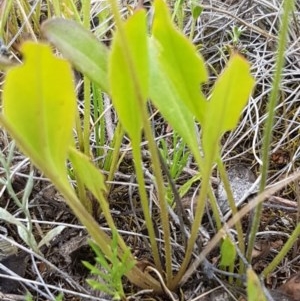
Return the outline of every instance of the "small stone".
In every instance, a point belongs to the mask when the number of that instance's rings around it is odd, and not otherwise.
[[[228,169],[227,174],[230,184],[234,200],[236,204],[240,204],[240,200],[246,195],[251,195],[250,189],[253,185],[256,180],[255,176],[251,170],[245,166],[241,164],[236,165],[232,166]],[[226,213],[229,209],[228,199],[223,183],[221,182],[218,187],[217,192],[217,200],[221,209],[222,213]],[[256,186],[254,190],[259,189]]]

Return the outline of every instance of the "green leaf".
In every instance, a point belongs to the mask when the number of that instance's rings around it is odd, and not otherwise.
[[[221,247],[221,258],[220,265],[223,266],[229,266],[233,264],[235,260],[236,254],[236,249],[233,243],[229,237],[227,236],[223,239]]]
[[[250,268],[248,268],[247,271],[247,291],[248,301],[267,301],[264,292],[262,288],[259,280],[257,276],[254,271]]]
[[[3,97],[3,106],[4,116],[9,126],[10,132],[26,155],[31,157],[34,163],[43,170],[50,170],[66,179],[65,162],[68,148],[72,142],[72,129],[74,121],[76,102],[71,68],[68,62],[57,58],[51,53],[51,48],[45,44],[38,44],[31,42],[25,42],[22,47],[22,51],[24,55],[24,64],[10,69],[7,74],[4,86]]]
[[[218,117],[220,117],[222,131],[224,132],[229,131],[235,128],[239,120],[242,109],[244,108],[247,102],[254,85],[254,80],[250,73],[250,68],[249,64],[241,55],[235,54],[230,60],[225,70],[218,80],[213,89],[211,98],[208,107],[209,113],[204,115],[214,116],[214,112],[218,111]],[[205,118],[210,121],[209,117]]]
[[[79,70],[100,86],[105,92],[109,92],[108,77],[108,68],[107,64],[108,56],[108,50],[106,46],[98,41],[95,36],[78,23],[74,21],[56,18],[47,21],[43,23],[42,28],[43,35],[60,50],[65,57],[72,62],[73,65]]]
[[[157,40],[158,58],[160,65],[160,67],[176,89],[176,93],[182,103],[186,105],[194,116],[198,119],[202,118],[203,110],[202,106],[205,106],[205,99],[200,90],[200,85],[207,80],[207,74],[203,59],[197,52],[193,44],[181,33],[177,30],[171,21],[166,4],[163,0],[155,0],[154,5],[155,11],[153,23],[153,37]]]
[[[193,3],[192,8],[192,15],[194,19],[196,19],[200,16],[203,11],[203,7],[199,6],[197,3]]]
[[[146,18],[146,14],[144,10],[139,10],[126,21],[123,28],[116,33],[112,46],[109,62],[109,79],[111,90],[113,103],[117,111],[121,122],[124,128],[134,141],[139,141],[141,133],[142,123],[140,114],[138,113],[142,105],[145,105],[148,96],[149,78],[149,71]]]
[[[109,277],[110,275],[111,267],[107,261],[105,257],[105,256],[101,250],[98,245],[97,245],[91,240],[90,239],[89,244],[95,253],[96,256],[95,257],[96,262],[100,264],[101,267],[105,269]],[[110,249],[112,248],[109,245]],[[97,268],[97,266],[94,267]],[[103,274],[103,269],[102,272]]]
[[[194,183],[195,185],[195,182],[199,182],[201,179],[201,175],[202,174],[198,173],[181,185],[179,189],[179,193],[181,197],[185,196],[191,188]]]
[[[250,73],[250,67],[247,61],[241,56],[237,54],[234,54],[213,88],[211,97],[205,108],[205,115],[199,120],[202,126],[203,132],[203,148],[206,159],[210,162],[214,160],[218,150],[219,141],[222,135],[227,131],[234,129],[239,121],[240,115],[247,102],[254,85],[254,80]]]
[[[150,76],[149,95],[152,101],[172,127],[184,140],[188,145],[195,157],[199,156],[199,148],[196,133],[194,119],[192,114],[182,102],[177,92],[177,89],[173,82],[167,77],[162,69],[161,69],[156,57],[157,47],[159,47],[154,39],[150,39],[149,47],[150,46],[149,54],[150,52]]]

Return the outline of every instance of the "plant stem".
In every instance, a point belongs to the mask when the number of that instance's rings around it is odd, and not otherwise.
[[[189,263],[190,263],[191,257],[194,247],[195,242],[198,236],[200,226],[204,212],[205,206],[208,190],[210,183],[210,173],[211,167],[210,169],[211,164],[206,163],[204,167],[202,180],[200,193],[197,199],[197,205],[195,213],[195,217],[192,226],[191,233],[186,250],[185,256],[183,261],[178,272],[174,278],[172,283],[172,287],[169,289],[175,289],[178,284],[184,275]]]
[[[169,286],[171,282],[172,278],[172,265],[171,267],[172,259],[172,253],[170,237],[170,228],[168,211],[166,198],[165,197],[165,190],[164,183],[161,171],[160,162],[157,147],[154,140],[151,127],[147,119],[146,110],[144,107],[145,114],[143,114],[144,124],[144,128],[145,134],[147,138],[152,161],[153,168],[156,184],[158,199],[160,208],[160,212],[162,227],[164,235],[164,242],[166,262],[166,268],[167,286]]]
[[[80,23],[81,17],[80,19],[80,15],[76,6],[76,4],[74,0],[69,0],[68,3],[68,8],[71,10],[75,20],[79,23]]]
[[[264,277],[265,277],[275,269],[281,261],[292,248],[298,239],[300,235],[300,224],[298,224],[296,228],[291,235],[288,240],[284,245],[282,249],[281,250],[267,267],[263,270],[262,275]]]
[[[135,166],[136,176],[139,187],[138,187],[140,198],[141,203],[144,215],[146,225],[148,232],[150,242],[154,261],[156,267],[161,274],[163,270],[157,245],[153,222],[149,211],[149,207],[147,194],[145,188],[145,184],[142,166],[142,160],[140,152],[139,145],[136,145],[132,140],[132,147],[133,155]]]
[[[104,154],[105,136],[105,122],[104,118],[100,116],[100,112],[104,112],[103,98],[102,97],[100,88],[94,83],[92,83],[93,102],[94,112],[93,121],[94,123],[93,128],[95,137],[96,147],[96,158],[99,158],[96,163],[98,168],[103,168],[104,158],[100,160],[100,156],[102,158]]]
[[[53,3],[54,13],[56,17],[60,17],[61,15],[60,5],[60,1],[56,0],[54,0]],[[50,12],[49,5],[48,7],[48,8]]]
[[[277,53],[276,66],[276,70],[275,72],[267,110],[268,114],[268,117],[266,121],[263,138],[262,157],[261,175],[261,179],[259,191],[261,192],[265,189],[267,181],[267,176],[269,165],[269,153],[272,137],[272,133],[274,121],[275,113],[275,109],[278,101],[278,97],[280,89],[280,84],[282,76],[282,72],[285,60],[285,50],[287,42],[288,31],[289,23],[289,17],[293,10],[294,6],[294,0],[283,1],[283,11],[282,22],[279,34],[278,49]],[[256,208],[249,237],[247,250],[246,255],[247,261],[251,263],[252,253],[254,246],[256,235],[259,227],[263,206],[260,202]]]
[[[180,280],[179,285],[183,285],[195,271],[199,265],[203,262],[210,253],[219,243],[223,236],[227,234],[227,229],[233,227],[237,221],[242,219],[247,214],[256,207],[257,207],[258,203],[262,202],[268,197],[272,195],[283,188],[290,183],[300,178],[300,171],[296,171],[291,175],[270,188],[267,189],[258,195],[242,208],[241,208],[237,214],[233,215],[231,219],[227,223],[221,230],[217,232],[215,236],[210,240],[206,246],[201,252],[189,267],[179,280]]]

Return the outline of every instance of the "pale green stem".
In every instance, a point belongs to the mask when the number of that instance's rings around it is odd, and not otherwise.
[[[191,42],[193,41],[194,31],[195,33],[196,19],[194,18],[192,18],[191,28],[190,31],[189,38]]]
[[[203,171],[203,176],[202,180],[200,193],[197,201],[197,205],[195,213],[195,217],[192,224],[191,235],[188,241],[184,259],[182,263],[178,272],[174,278],[170,289],[175,289],[182,278],[190,262],[192,253],[193,251],[195,242],[199,234],[199,229],[202,219],[204,212],[207,195],[208,190],[210,183],[210,169],[211,164],[206,163],[205,169]]]
[[[182,30],[183,30],[183,4],[182,0],[176,0],[176,2],[175,2],[172,16],[172,20],[175,24],[175,18],[177,18],[177,24],[179,29]]]
[[[145,135],[148,141],[149,150],[151,154],[151,160],[153,168],[156,183],[157,193],[159,203],[160,207],[160,214],[165,245],[164,245],[166,261],[166,274],[167,280],[166,282],[168,287],[170,285],[173,277],[172,272],[172,253],[170,235],[170,227],[167,202],[165,196],[165,190],[163,178],[162,176],[160,162],[157,147],[153,138],[152,129],[148,121],[146,111],[143,115],[144,127]]]
[[[262,275],[263,276],[265,277],[273,271],[278,265],[286,255],[292,248],[299,238],[300,234],[300,224],[298,224],[296,228],[291,235],[288,240],[284,245],[282,249],[281,250],[267,267],[263,270]]]
[[[60,1],[58,0],[53,0],[53,3],[54,13],[56,17],[60,17],[61,15],[60,5]],[[48,9],[50,10],[49,6]]]
[[[104,152],[105,138],[105,121],[102,114],[102,117],[99,113],[103,113],[104,109],[103,100],[100,88],[94,83],[92,83],[93,102],[94,112],[93,120],[94,124],[94,129],[96,145],[96,157],[100,157],[103,156]],[[103,164],[105,160],[105,159],[100,160],[102,161],[98,160],[96,163],[98,168],[103,168]]]
[[[67,179],[65,171],[53,166],[39,157],[35,157],[34,153],[31,153],[31,149],[26,141],[19,133],[15,131],[8,121],[0,114],[0,124],[8,130],[12,135],[21,147],[25,154],[32,154],[31,157],[37,167],[44,172],[44,173],[52,182],[65,198],[66,201],[75,214],[90,233],[93,238],[97,242],[102,249],[103,246],[103,251],[110,259],[111,255],[111,251],[109,247],[110,240],[108,236],[100,229],[98,223],[93,219],[79,200],[70,185]],[[99,234],[99,239],[96,238]]]
[[[270,94],[269,101],[267,109],[268,115],[265,126],[263,138],[262,153],[261,179],[259,192],[263,192],[266,186],[269,166],[269,154],[272,137],[272,133],[274,121],[276,105],[278,101],[278,97],[280,89],[280,84],[282,76],[282,72],[285,60],[285,50],[287,42],[289,22],[289,17],[293,10],[294,6],[294,0],[283,1],[283,11],[282,22],[279,34],[279,38],[277,55],[276,62],[276,70],[274,76],[271,93]],[[263,207],[261,202],[259,203],[255,210],[251,230],[249,237],[248,245],[246,255],[248,262],[251,262],[252,254],[254,246],[256,236],[259,226]]]
[[[210,187],[210,177],[211,171],[212,161],[211,159],[209,164],[208,160],[205,160],[201,157],[200,152],[196,152],[193,154],[201,172],[201,176],[202,180],[200,193],[197,199],[197,205],[195,213],[195,218],[192,224],[191,235],[188,241],[188,244],[186,250],[184,259],[182,263],[178,272],[174,278],[172,284],[169,288],[172,289],[176,289],[176,288],[184,275],[187,268],[190,262],[195,242],[198,236],[199,230],[204,212],[207,195]]]
[[[81,181],[79,176],[78,176],[76,171],[74,171],[74,176],[76,185],[76,189],[77,195],[80,201],[84,206],[89,213],[92,214],[93,212],[93,204],[91,200],[87,197],[86,189],[84,183]]]
[[[217,231],[221,229],[222,227],[222,223],[218,206],[217,205],[217,201],[212,189],[212,187],[209,187],[208,194],[209,199],[211,207],[215,221],[216,225]]]
[[[72,12],[74,16],[74,18],[79,24],[81,20],[80,15],[77,8],[74,0],[69,0],[68,3],[68,7],[71,8],[72,8]]]
[[[156,267],[162,275],[162,270],[163,271],[157,244],[156,241],[156,237],[152,220],[149,210],[149,206],[147,194],[145,187],[144,174],[143,175],[142,163],[141,152],[140,154],[139,144],[138,142],[136,146],[133,140],[132,142],[132,147],[133,155],[135,166],[136,176],[138,184],[138,188],[142,207],[144,215],[146,225],[148,232],[150,242],[154,261]]]

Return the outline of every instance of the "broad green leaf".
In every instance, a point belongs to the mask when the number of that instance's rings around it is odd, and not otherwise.
[[[234,53],[224,71],[218,79],[212,91],[211,97],[205,108],[205,115],[199,120],[202,126],[203,134],[203,146],[205,157],[211,162],[214,160],[218,150],[219,141],[222,135],[227,131],[234,129],[239,121],[240,115],[248,100],[254,85],[254,80],[250,73],[250,67],[247,61],[241,56]]]
[[[221,123],[221,129],[223,133],[234,129],[239,121],[240,115],[247,102],[252,90],[254,86],[254,80],[250,73],[250,68],[249,64],[241,55],[235,54],[230,60],[226,68],[216,83],[212,91],[212,95],[210,99],[206,114],[205,126],[209,124],[210,118],[216,115]]]
[[[169,78],[176,89],[176,93],[178,97],[189,109],[193,115],[200,119],[202,118],[204,113],[205,99],[200,89],[200,84],[204,83],[207,79],[207,72],[202,58],[197,52],[193,44],[181,33],[177,30],[171,21],[167,6],[163,0],[155,0],[154,5],[155,11],[153,23],[153,29],[152,33],[158,44],[158,58],[161,70],[165,73],[165,76]]]
[[[76,101],[71,67],[66,61],[56,58],[51,52],[51,48],[45,44],[38,44],[31,42],[25,42],[22,47],[22,51],[24,55],[24,64],[10,69],[7,74],[4,86],[3,97],[3,106],[4,116],[10,128],[10,134],[14,137],[21,148],[26,154],[31,157],[34,163],[43,170],[55,170],[60,174],[65,176],[65,162],[68,149],[72,141],[72,129],[75,115]]]
[[[79,70],[100,86],[105,92],[109,92],[107,64],[108,56],[108,50],[106,46],[98,41],[95,36],[78,23],[74,21],[56,18],[44,22],[42,26],[42,31],[45,37],[58,48],[67,59]]]
[[[149,47],[150,46],[149,52],[150,56],[150,76],[149,95],[151,99],[160,112],[173,128],[184,140],[188,145],[195,157],[199,157],[199,148],[195,128],[194,118],[190,111],[182,102],[173,83],[164,73],[160,67],[156,58],[157,47],[157,43],[154,39],[150,39]]]
[[[124,27],[117,32],[113,41],[109,63],[109,79],[111,90],[113,104],[116,109],[121,122],[124,128],[132,139],[139,142],[142,125],[141,115],[139,112],[142,106],[146,104],[146,99],[148,95],[149,79],[149,70],[147,36],[147,27],[146,14],[144,10],[139,10],[125,22]],[[124,37],[120,31],[122,29]]]
[[[248,268],[247,271],[247,291],[248,301],[267,301],[264,292],[262,288],[259,280],[257,276],[254,271],[250,268]]]
[[[223,239],[221,247],[221,258],[220,265],[223,266],[229,266],[233,264],[235,260],[236,254],[236,249],[233,243],[229,237],[227,236]]]

